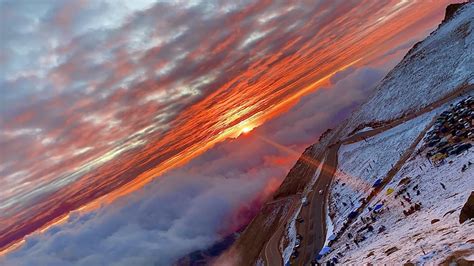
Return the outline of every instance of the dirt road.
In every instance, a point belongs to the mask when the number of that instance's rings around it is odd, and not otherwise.
[[[279,244],[280,240],[283,236],[286,227],[286,223],[281,223],[277,230],[273,234],[269,240],[265,245],[263,251],[263,255],[265,262],[266,260],[266,265],[273,265],[277,266],[283,265],[282,257],[279,248]],[[298,206],[298,202],[300,202],[300,194],[297,195],[278,200],[278,201],[285,200],[291,200],[292,202],[291,207],[288,211],[286,217],[282,220],[288,221],[292,215],[294,215],[295,211]]]

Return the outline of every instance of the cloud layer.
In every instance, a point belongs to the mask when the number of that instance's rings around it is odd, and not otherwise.
[[[224,235],[232,232],[248,222],[258,210],[265,199],[275,190],[290,167],[308,142],[314,141],[321,132],[347,116],[355,106],[364,99],[384,73],[375,69],[364,68],[355,70],[330,88],[325,88],[304,98],[287,113],[257,129],[252,133],[218,145],[182,168],[173,171],[147,185],[142,189],[122,198],[114,203],[96,211],[84,214],[74,214],[67,223],[54,228],[43,234],[31,236],[24,247],[8,256],[6,262],[21,265],[36,263],[51,265],[65,265],[73,263],[79,265],[105,265],[112,261],[118,265],[168,265],[182,256],[194,250],[207,247]],[[292,148],[296,154],[291,154],[263,141],[262,137]],[[295,126],[301,130],[294,131]]]

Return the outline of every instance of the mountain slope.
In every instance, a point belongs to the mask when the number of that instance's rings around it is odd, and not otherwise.
[[[413,47],[404,58],[381,82],[377,87],[374,94],[349,120],[348,130],[369,122],[389,120],[424,107],[430,103],[445,97],[459,86],[474,83],[474,33],[472,24],[474,19],[474,5],[470,3],[459,8],[452,18],[441,24],[438,29],[424,40]]]
[[[319,142],[307,148],[300,159],[291,170],[274,196],[275,201],[264,208],[265,212],[258,215],[247,228],[232,248],[230,252],[239,263],[245,265],[265,262],[264,250],[269,239],[275,237],[274,230],[282,221],[287,227],[294,215],[276,210],[288,209],[288,197],[301,197],[316,172],[317,164],[325,159],[329,150],[342,146],[338,158],[338,170],[353,158],[344,155],[344,151],[350,143],[361,144],[366,139],[381,134],[381,139],[373,143],[372,149],[382,151],[377,157],[389,157],[393,162],[375,163],[368,168],[360,169],[358,175],[366,171],[367,178],[359,177],[364,185],[358,188],[359,195],[354,200],[370,195],[370,202],[357,204],[353,202],[355,208],[360,207],[358,215],[368,212],[367,207],[373,207],[372,203],[383,200],[381,191],[372,192],[372,181],[379,179],[386,180],[385,187],[390,181],[402,179],[405,174],[413,174],[406,169],[416,169],[421,157],[414,153],[418,145],[424,145],[422,139],[436,117],[451,104],[473,93],[474,73],[474,2],[454,7],[448,7],[445,20],[434,32],[423,41],[415,45],[398,65],[382,80],[371,97],[344,123],[324,135]],[[348,214],[344,211],[338,214],[333,203],[340,199],[350,199],[353,195],[340,189],[339,183],[332,182],[330,196],[324,191],[324,195],[332,203],[330,211],[333,219],[336,223],[335,234],[345,225],[337,241],[333,241],[334,247],[343,248],[348,240],[342,236],[353,228],[351,223],[343,222],[339,226],[336,221]],[[458,164],[470,159],[473,153],[467,153],[454,165],[449,164],[441,168],[426,168],[424,172],[415,172],[422,176],[419,182],[429,182],[429,175],[440,169],[444,174],[448,171],[459,172]],[[307,248],[305,239],[299,249],[305,251],[305,257],[290,261],[293,265],[307,265],[318,251]],[[460,187],[458,183],[453,183],[454,190],[466,189],[452,193],[458,193],[455,197],[459,205],[474,187],[466,181],[464,187]],[[429,249],[420,252],[431,255],[420,261],[438,260],[447,254],[449,250],[432,254]],[[354,253],[346,258],[353,263],[363,254],[368,255],[367,249],[353,249]],[[400,132],[420,125],[419,129],[414,130],[412,137],[405,140],[399,138]],[[356,156],[371,158],[372,153],[368,147],[361,145]],[[471,180],[474,174],[464,172],[451,180]],[[303,235],[303,239],[325,236],[325,229],[321,232],[313,232],[310,236]],[[292,241],[288,241],[287,236],[281,236],[280,252]],[[434,192],[444,196],[443,187],[433,186]],[[397,257],[378,257],[381,261],[390,262]],[[406,141],[406,146],[396,150],[399,141]],[[394,149],[396,154],[384,153],[384,149]],[[455,232],[470,232],[471,226],[463,229]],[[412,227],[423,227],[422,223],[414,222]],[[299,205],[292,209],[299,209],[301,201],[292,201]],[[322,259],[333,259],[332,253]],[[429,239],[430,232],[426,232],[422,235]],[[435,203],[426,210],[436,209]],[[367,132],[359,131],[370,126]],[[308,164],[308,159],[318,163]],[[268,213],[276,214],[269,219]],[[389,215],[386,219],[391,219],[396,216]],[[334,192],[339,194],[336,201]],[[458,206],[454,213],[461,211]],[[370,255],[366,262],[372,261]],[[400,235],[395,231],[394,236]],[[388,132],[393,129],[395,133]],[[438,210],[443,210],[445,205]]]
[[[329,200],[330,206],[330,215],[334,224],[335,240],[330,243],[333,251],[322,259],[329,260],[337,256],[339,261],[347,264],[376,262],[381,263],[421,263],[427,261],[434,261],[438,262],[454,251],[474,250],[474,245],[468,237],[474,235],[474,220],[463,224],[459,223],[459,213],[464,203],[474,188],[474,169],[468,162],[474,162],[474,151],[470,150],[449,156],[442,162],[428,156],[428,140],[425,136],[427,130],[434,131],[433,120],[438,118],[441,112],[450,112],[450,107],[445,105],[385,132],[361,142],[342,146],[339,160],[347,163],[340,166],[334,178]],[[365,208],[359,208],[356,218],[348,219],[350,213],[356,210],[361,201],[366,201]],[[378,178],[388,177],[385,184],[380,186],[377,192],[373,186]],[[378,173],[374,170],[398,168],[391,177],[388,173]],[[472,145],[474,139],[463,138],[460,143]],[[411,149],[400,148],[405,145],[411,145]],[[403,153],[407,154],[406,160],[402,160]],[[471,109],[474,108],[474,101],[471,100]],[[374,212],[376,206],[381,209]],[[354,202],[355,206],[347,202]]]

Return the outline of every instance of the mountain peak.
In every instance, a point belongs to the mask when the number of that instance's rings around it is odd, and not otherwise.
[[[461,3],[457,3],[451,4],[446,7],[445,16],[441,24],[443,24],[448,21],[452,19],[455,15],[458,10],[467,4],[474,1],[471,0],[466,2]]]

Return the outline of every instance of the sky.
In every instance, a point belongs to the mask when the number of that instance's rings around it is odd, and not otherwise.
[[[427,36],[441,21],[447,1],[299,1],[294,3],[271,1],[48,1],[7,1],[0,1],[0,61],[1,65],[0,88],[0,241],[4,264],[24,265],[35,262],[51,265],[84,264],[105,264],[111,260],[123,265],[138,264],[169,264],[191,251],[209,246],[215,241],[245,225],[278,187],[287,172],[304,148],[315,142],[324,130],[339,123],[370,95],[374,86],[403,56],[413,44]],[[18,249],[8,248],[19,242]]]

